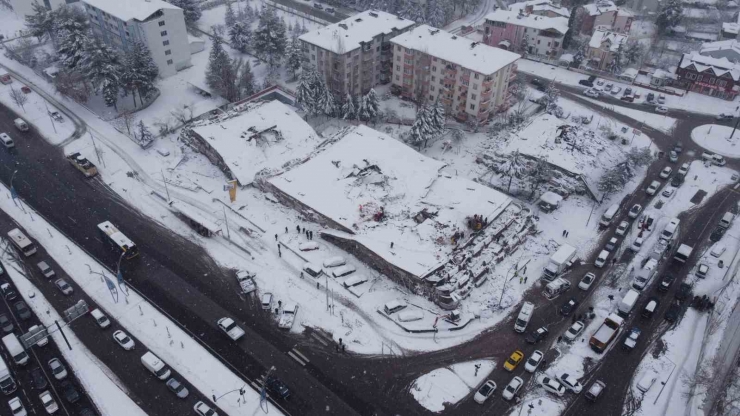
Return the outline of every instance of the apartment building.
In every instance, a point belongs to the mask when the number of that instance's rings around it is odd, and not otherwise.
[[[486,121],[490,115],[506,107],[509,96],[509,83],[515,76],[518,54],[467,39],[427,25],[422,25],[390,40],[393,47],[393,79],[392,92],[415,101],[433,102],[439,99],[445,106],[447,114],[460,121],[475,120],[482,122]]]
[[[517,11],[497,10],[486,15],[484,23],[484,41],[487,45],[513,51],[521,52],[532,55],[538,55],[553,58],[559,57],[562,53],[563,38],[568,30],[568,18],[560,16],[552,17],[540,15],[528,14],[522,8]]]
[[[583,14],[581,32],[587,34],[592,34],[598,30],[606,30],[621,33],[629,33],[634,17],[631,13],[615,5],[615,3],[609,0],[598,0],[596,3],[588,4],[582,6],[579,12]]]
[[[678,80],[673,85],[686,90],[728,100],[734,100],[740,90],[740,65],[729,61],[726,57],[716,58],[709,56],[704,56],[692,51],[692,53],[683,55],[675,71]]]
[[[392,52],[389,40],[413,27],[416,22],[380,11],[368,10],[334,24],[306,33],[299,37],[307,61],[322,77],[331,91],[340,96],[363,94],[376,85],[389,83],[391,79],[391,64]]]
[[[93,33],[107,44],[122,51],[127,49],[132,42],[138,41],[147,45],[158,68],[161,77],[167,77],[173,75],[178,71],[191,66],[190,47],[182,9],[161,0],[83,0]]]
[[[33,14],[33,3],[37,3],[44,6],[48,10],[55,10],[67,4],[77,3],[80,0],[9,0],[11,8],[21,19],[25,18],[25,16]]]

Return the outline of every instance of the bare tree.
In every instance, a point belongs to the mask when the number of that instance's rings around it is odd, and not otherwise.
[[[175,109],[170,111],[170,114],[178,121],[183,125],[193,119],[194,115],[193,105],[189,105],[185,104]]]
[[[135,113],[131,111],[124,111],[119,118],[122,123],[126,128],[129,135],[131,134],[131,127],[135,124],[136,118]]]
[[[25,109],[24,106],[28,99],[27,95],[21,91],[11,87],[11,91],[10,96],[14,103],[20,107],[21,107],[25,113]]]

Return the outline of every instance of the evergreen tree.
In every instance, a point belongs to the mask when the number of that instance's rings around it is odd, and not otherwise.
[[[529,46],[527,36],[526,38],[526,35],[522,37],[520,48],[521,52],[525,55],[529,53],[528,52]]]
[[[198,3],[194,0],[168,0],[168,2],[182,9],[184,14],[184,19],[187,24],[191,25],[196,23],[200,19],[202,12]],[[123,1],[125,0],[118,0]]]
[[[560,94],[554,82],[550,82],[548,85],[544,95],[542,97],[540,102],[546,107],[545,110],[547,113],[552,114],[557,111],[558,105],[558,101]]]
[[[628,63],[636,63],[640,58],[643,52],[642,46],[636,41],[632,40],[628,42],[624,52],[624,60]]]
[[[425,19],[426,23],[434,27],[443,27],[446,23],[446,19],[444,5],[450,3],[443,0],[427,0],[426,7],[426,14]]]
[[[624,60],[624,52],[623,43],[620,43],[616,51],[614,52],[612,61],[609,64],[609,69],[611,73],[617,74],[621,73],[622,69],[622,63]]]
[[[329,117],[333,117],[336,113],[336,105],[333,93],[329,90],[323,82],[322,83],[323,97],[321,101],[323,114]]]
[[[210,54],[205,76],[207,86],[226,99],[232,101],[238,98],[235,93],[237,83],[234,71],[234,64],[228,55],[224,50],[220,38],[214,36],[213,45]]]
[[[433,128],[435,135],[444,132],[446,122],[445,117],[445,112],[444,105],[440,101],[438,96],[434,104],[429,113],[430,117],[430,123]]]
[[[58,37],[57,52],[61,60],[62,65],[69,69],[75,69],[85,53],[85,47],[89,38],[89,25],[85,13],[75,7],[65,6],[60,9],[56,12],[55,25],[55,30]]]
[[[119,78],[106,78],[102,83],[101,87],[101,91],[105,104],[109,107],[114,107],[117,111],[117,103],[120,93],[121,87],[120,83]]]
[[[299,69],[301,68],[303,60],[303,53],[301,43],[295,36],[290,44],[287,54],[286,66],[288,70],[293,74],[293,78],[295,78]]]
[[[120,60],[118,53],[97,39],[89,40],[85,46],[84,54],[78,63],[77,68],[86,78],[91,84],[95,90],[102,92],[106,105],[111,106],[117,109],[117,102],[121,87],[121,78],[123,70],[123,66]]]
[[[140,120],[136,128],[135,134],[140,141],[146,143],[153,141],[153,136],[151,132],[145,124]]]
[[[661,3],[655,23],[659,33],[665,33],[668,29],[676,26],[681,22],[683,15],[683,8],[681,0],[666,0]]]
[[[132,42],[130,45],[123,58],[124,63],[121,76],[121,83],[125,94],[131,93],[134,104],[136,107],[136,93],[139,94],[140,101],[143,105],[143,100],[149,97],[156,89],[154,83],[159,75],[157,66],[154,62],[150,52],[147,46],[140,42]]]
[[[52,34],[54,30],[54,13],[48,11],[45,6],[42,5],[38,2],[33,2],[32,7],[33,13],[25,16],[26,26],[31,35],[37,38],[41,42],[45,36],[52,38]]]
[[[574,6],[571,11],[568,22],[568,29],[566,33],[563,38],[562,46],[564,50],[570,49],[572,39],[574,34],[577,33],[576,23],[576,19],[578,7]]]
[[[230,28],[236,23],[237,19],[237,18],[232,6],[232,2],[229,0],[227,0],[226,4],[225,23],[226,27]]]
[[[284,23],[277,17],[272,8],[266,7],[260,17],[259,25],[254,33],[253,42],[253,48],[256,54],[266,61],[272,67],[277,67],[286,51],[287,42]]]
[[[249,24],[245,21],[238,21],[232,25],[229,30],[229,37],[232,47],[243,53],[248,53],[252,47],[253,35],[249,28]]]
[[[248,97],[252,95],[256,92],[255,90],[254,77],[251,68],[250,61],[246,60],[242,66],[241,64],[241,69],[239,75],[238,85],[240,93],[240,98],[244,98]]]
[[[348,92],[345,101],[342,107],[342,118],[346,120],[352,120],[356,117],[356,112],[352,97]]]
[[[367,100],[367,96],[360,96],[359,98],[358,96],[359,105],[357,109],[358,118],[362,121],[368,121],[370,118],[370,114],[368,110]]]
[[[374,122],[380,114],[380,106],[379,99],[376,92],[372,87],[366,96],[366,103],[368,116],[368,120]]]
[[[585,45],[578,49],[578,50],[574,56],[572,64],[572,67],[576,68],[580,67],[582,63],[586,56],[585,53]]]
[[[313,71],[308,68],[304,68],[301,74],[301,77],[298,85],[296,89],[296,103],[305,111],[309,114],[315,113],[316,103],[313,87]]]

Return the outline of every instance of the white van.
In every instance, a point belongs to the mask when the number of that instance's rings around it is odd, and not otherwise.
[[[666,226],[660,236],[660,239],[667,241],[671,241],[677,234],[679,227],[681,221],[677,218],[672,218]]]
[[[723,156],[716,154],[715,154],[708,152],[704,152],[702,155],[702,159],[705,161],[713,163],[715,165],[720,166],[724,166],[726,162]]]
[[[616,204],[611,205],[603,215],[600,224],[603,227],[608,227],[612,222],[619,212],[620,207],[619,203],[614,203]]]
[[[724,214],[718,225],[721,227],[725,228],[729,228],[731,224],[734,219],[734,214],[728,212]]]
[[[0,140],[7,149],[15,147],[14,142],[7,133],[0,133]]]
[[[109,319],[97,308],[91,311],[91,315],[99,326],[104,329],[110,326],[110,322],[109,320]]]
[[[606,250],[602,250],[599,254],[594,263],[595,267],[599,268],[603,268],[607,261],[609,256],[610,252]]]
[[[525,302],[522,306],[519,314],[515,322],[514,329],[516,332],[521,333],[525,332],[527,326],[530,320],[534,310],[534,304],[530,302]]]
[[[390,315],[403,309],[407,307],[407,305],[404,301],[396,299],[389,302],[384,305],[384,312],[388,315]]]
[[[546,297],[550,299],[554,298],[564,292],[568,290],[571,286],[570,282],[560,277],[555,279],[551,282],[546,285],[544,292]]]
[[[9,334],[2,338],[3,343],[6,349],[16,364],[21,365],[25,365],[29,360],[29,356],[25,351],[22,345],[19,341],[15,334]]]
[[[153,374],[160,380],[166,380],[171,374],[170,369],[156,356],[152,352],[147,352],[141,357],[141,361],[144,366]]]
[[[657,269],[658,263],[656,259],[652,258],[647,261],[643,267],[635,272],[635,276],[633,280],[632,287],[637,290],[642,290],[648,285],[649,285],[652,279],[657,273]]]
[[[14,125],[21,131],[25,132],[29,130],[28,124],[22,119],[20,118],[16,118],[14,121]]]

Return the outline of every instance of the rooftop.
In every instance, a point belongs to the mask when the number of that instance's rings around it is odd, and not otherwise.
[[[241,185],[251,184],[258,173],[264,169],[277,170],[293,160],[307,156],[321,140],[315,132],[305,121],[286,105],[278,101],[265,102],[248,104],[245,112],[222,121],[218,120],[212,123],[193,127],[192,130],[205,140],[222,158]]]
[[[583,5],[584,10],[592,16],[597,16],[601,14],[614,11],[618,11],[619,7],[615,5],[612,1],[606,0],[600,0],[595,3]]]
[[[708,54],[713,52],[726,51],[733,51],[740,54],[740,42],[734,39],[726,40],[711,42],[707,42],[703,43],[700,49],[699,54]]]
[[[414,25],[414,21],[401,18],[395,15],[381,11],[367,10],[339,22],[301,35],[299,39],[324,49],[340,54],[359,48],[362,42],[370,42],[376,36],[383,34],[391,34],[394,29],[402,30]]]
[[[679,65],[679,68],[693,67],[698,72],[704,72],[710,69],[714,75],[720,77],[727,74],[735,81],[740,80],[740,64],[735,64],[731,62],[726,58],[717,58],[701,55],[695,52],[688,54],[684,54]]]
[[[629,35],[622,34],[615,32],[608,31],[602,30],[596,30],[592,36],[589,42],[589,46],[593,48],[602,48],[602,46],[606,46],[610,52],[616,52],[620,44],[626,44]]]
[[[180,8],[164,1],[160,0],[83,0],[84,2],[109,14],[124,21],[135,20],[144,21],[154,13],[162,9],[175,9],[180,10]]]
[[[391,42],[406,48],[420,51],[471,70],[487,75],[494,73],[519,59],[521,55],[501,49],[489,46],[479,42],[472,42],[469,38],[459,37],[448,32],[425,25],[421,25],[410,31],[393,38]]]
[[[486,15],[485,20],[495,22],[500,22],[541,30],[554,30],[564,35],[568,30],[568,18],[562,17],[553,17],[541,16],[533,14],[521,14],[517,11],[509,11],[500,9]]]
[[[492,220],[512,202],[506,195],[466,179],[449,175],[442,171],[446,164],[424,156],[388,135],[361,125],[350,130],[336,142],[303,164],[268,180],[272,185],[324,216],[353,232],[329,231],[358,242],[393,264],[417,276],[422,275],[446,259],[451,250],[450,239],[456,230],[466,231],[467,217],[479,214]],[[418,222],[414,217],[424,210],[428,213]],[[379,222],[373,215],[383,211],[383,217]],[[395,248],[389,248],[392,241]]]
[[[514,3],[508,6],[508,10],[517,12],[520,10],[524,11],[527,7],[531,6],[533,11],[549,11],[560,15],[564,17],[570,17],[570,12],[566,7],[562,7],[555,5],[552,1],[548,0],[531,0],[522,2]]]

